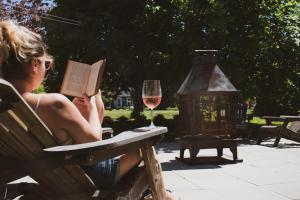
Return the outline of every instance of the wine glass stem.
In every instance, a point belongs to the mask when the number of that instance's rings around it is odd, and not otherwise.
[[[151,109],[151,122],[150,127],[153,127],[151,128],[155,127],[154,123],[153,122],[153,109]]]

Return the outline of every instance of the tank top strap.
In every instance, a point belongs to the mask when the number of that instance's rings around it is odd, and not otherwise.
[[[41,94],[37,96],[37,100],[34,110],[37,114],[38,111],[40,102],[42,95]]]

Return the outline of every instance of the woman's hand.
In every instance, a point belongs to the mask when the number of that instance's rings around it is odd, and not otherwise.
[[[89,97],[85,94],[84,94],[82,98],[78,97],[76,97],[73,99],[73,103],[78,109],[84,118],[88,120],[90,115],[93,108],[93,106],[91,102],[90,101]]]
[[[89,98],[85,93],[82,98],[75,97],[73,100],[74,105],[77,107],[81,114],[94,129],[98,134],[102,134],[101,120],[100,122],[99,117],[98,111],[95,100],[95,97],[93,97]],[[99,137],[102,138],[102,136]]]

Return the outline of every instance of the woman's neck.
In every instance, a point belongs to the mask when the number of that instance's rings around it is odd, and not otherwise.
[[[28,81],[24,80],[12,80],[9,82],[11,82],[21,95],[23,95],[25,93],[32,92],[34,89]]]

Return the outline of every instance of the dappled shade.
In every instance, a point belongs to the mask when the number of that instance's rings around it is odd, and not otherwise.
[[[237,90],[221,70],[217,64],[216,56],[215,55],[215,51],[211,51],[206,52],[202,51],[195,51],[195,55],[192,68],[181,86],[177,92],[178,95],[182,95],[195,94],[211,92],[237,92]]]

